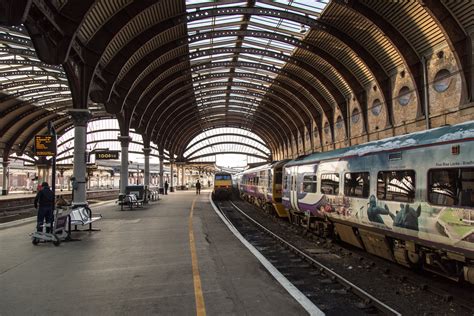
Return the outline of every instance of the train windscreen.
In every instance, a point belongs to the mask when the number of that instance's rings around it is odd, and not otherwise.
[[[215,180],[231,180],[231,176],[229,175],[216,175],[215,178]]]

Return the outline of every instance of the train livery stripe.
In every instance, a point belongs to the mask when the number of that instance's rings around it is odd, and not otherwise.
[[[223,214],[219,211],[217,207],[212,200],[211,194],[209,199],[213,208],[216,213],[226,225],[229,229],[249,250],[261,263],[267,270],[282,286],[309,314],[310,315],[321,316],[326,315],[298,289],[279,271],[251,244],[249,243]]]
[[[188,225],[189,231],[190,249],[192,261],[193,280],[194,286],[195,299],[196,307],[196,316],[205,316],[206,314],[205,304],[202,290],[201,281],[198,264],[195,242],[193,227],[193,216],[195,204],[197,198],[195,198],[192,203],[191,210],[189,217]]]

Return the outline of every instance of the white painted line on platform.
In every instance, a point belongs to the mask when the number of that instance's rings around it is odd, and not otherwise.
[[[250,251],[262,264],[267,270],[283,287],[310,315],[316,315],[321,316],[326,314],[322,311],[312,302],[298,289],[282,274],[251,244],[248,242],[232,224],[218,209],[212,200],[212,192],[209,197],[211,204],[213,208],[216,213],[227,226],[232,233],[247,247]]]

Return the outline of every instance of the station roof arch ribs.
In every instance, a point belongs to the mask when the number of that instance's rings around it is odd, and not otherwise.
[[[471,68],[465,46],[467,23],[460,14],[464,5],[445,0],[420,3],[416,1],[337,0],[312,2],[253,0],[210,2],[199,0],[176,1],[172,0],[150,1],[80,1],[67,0],[54,2],[7,0],[10,16],[0,16],[0,23],[25,24],[31,39],[26,38],[24,29],[18,28],[17,40],[9,36],[0,37],[9,53],[27,60],[32,73],[26,74],[24,68],[7,71],[13,76],[17,71],[23,75],[44,75],[43,63],[63,65],[62,70],[56,69],[56,80],[68,79],[73,107],[80,108],[90,107],[90,100],[101,102],[110,113],[118,114],[128,125],[176,154],[184,154],[187,142],[201,130],[230,125],[256,131],[272,149],[287,146],[306,129],[314,127],[322,131],[323,117],[329,121],[332,136],[336,110],[340,111],[346,125],[348,121],[348,100],[355,97],[367,125],[367,91],[374,85],[379,87],[388,111],[387,125],[393,124],[391,73],[403,66],[414,83],[420,116],[423,102],[421,67],[421,58],[438,45],[447,43],[452,49],[457,62],[464,69],[463,80],[472,81]],[[60,87],[37,87],[31,89],[32,103],[46,102],[49,94],[66,92]],[[0,104],[0,112],[14,106],[7,96]],[[24,40],[23,47],[34,43],[38,58],[34,61],[31,48],[17,47]],[[25,121],[37,114],[48,116],[35,108],[25,116]],[[21,86],[18,81],[5,84],[6,89],[14,90]],[[27,91],[8,93],[18,99],[29,95]],[[59,121],[66,105],[56,106]],[[38,78],[38,83],[50,86],[49,78]],[[5,135],[20,137],[12,130]]]

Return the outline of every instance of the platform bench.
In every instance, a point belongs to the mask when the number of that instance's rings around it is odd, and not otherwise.
[[[75,231],[78,231],[77,227],[78,225],[82,226],[89,225],[89,231],[92,231],[92,223],[102,218],[102,214],[92,214],[92,212],[90,208],[86,207],[78,207],[80,208],[73,209],[69,215],[69,231],[71,231],[70,227],[73,225],[75,226]]]
[[[131,209],[133,209],[133,206],[140,207],[142,207],[144,201],[142,200],[138,200],[136,195],[134,194],[130,194],[125,197],[126,202],[130,208]]]

